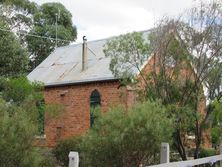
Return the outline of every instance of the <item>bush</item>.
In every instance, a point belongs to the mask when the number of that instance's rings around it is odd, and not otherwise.
[[[54,115],[57,113],[61,112],[62,107],[57,106],[52,106],[44,105],[43,100],[42,86],[38,83],[30,83],[26,77],[20,76],[21,77],[8,78],[0,77],[0,136],[0,166],[19,167],[29,167],[30,165],[33,167],[53,167],[55,166],[53,158],[50,154],[46,154],[40,149],[33,147],[34,137],[35,136],[43,133],[44,114],[45,110],[48,114]]]
[[[200,152],[200,158],[202,158],[216,155],[216,150],[212,148],[213,149],[201,149]]]
[[[84,136],[83,149],[90,163],[85,165],[108,167],[111,166],[121,167],[134,166],[139,166],[139,164],[147,165],[153,163],[154,163],[154,155],[159,152],[161,142],[169,142],[172,132],[172,128],[171,120],[167,117],[165,108],[159,103],[149,102],[139,104],[134,107],[128,111],[123,108],[116,108],[112,109],[101,117],[96,123],[94,128],[92,128],[88,135]]]
[[[38,126],[38,110],[35,102],[42,98],[41,87],[37,84],[32,84],[24,77],[8,79],[10,78],[0,78],[0,135],[1,133],[0,141],[0,166],[5,167],[5,166],[14,167],[50,167],[54,166],[49,158],[43,155],[41,150],[37,148],[33,147],[34,136],[37,134]]]
[[[68,156],[70,151],[74,151],[81,152],[80,148],[81,138],[82,137],[75,137],[67,139],[66,139],[62,141],[61,141],[56,145],[52,151],[52,152],[56,158],[58,162],[60,165],[65,167],[68,166],[69,160]]]
[[[36,100],[41,100],[43,99],[43,95],[41,91],[43,87],[42,86],[41,84],[37,83],[30,83],[30,82],[26,77],[22,76],[15,78],[0,78],[0,85],[1,83],[0,90],[1,94],[2,92],[2,97],[5,101],[9,102],[11,101],[17,104],[20,104],[26,100],[26,99],[31,97],[35,99]]]
[[[100,166],[105,167],[124,167],[139,166],[140,164],[147,165],[155,163],[154,157],[159,153],[161,142],[169,142],[172,135],[172,122],[170,118],[167,118],[165,108],[158,103],[150,102],[139,104],[127,111],[125,109],[120,107],[111,109],[106,113],[98,115],[93,126],[86,135],[79,138],[70,139],[59,143],[53,151],[59,161],[66,165],[68,164],[68,153],[72,150],[80,152],[80,167],[96,167]]]
[[[52,153],[52,152],[47,149],[39,149],[39,153],[40,153],[42,158],[40,163],[39,166],[40,167],[54,167],[58,166],[55,158]]]
[[[10,104],[6,103],[0,99],[0,135],[1,133],[0,142],[0,166],[21,167],[29,167],[31,163],[33,167],[38,167],[41,160],[41,158],[38,153],[38,150],[32,147],[33,138],[36,132],[36,127],[30,115],[33,115],[29,112],[28,112],[24,109],[15,105]]]

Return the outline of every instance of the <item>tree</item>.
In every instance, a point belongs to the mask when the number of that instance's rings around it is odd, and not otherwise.
[[[37,119],[39,114],[38,112],[38,108],[35,103],[40,99],[42,99],[41,86],[37,84],[30,84],[28,80],[24,76],[19,78],[1,78],[0,81],[0,131],[1,135],[0,144],[0,166],[23,167],[29,167],[31,163],[33,167],[37,167],[46,165],[47,167],[56,165],[51,165],[47,158],[42,155],[44,155],[42,150],[33,146],[33,144],[35,137],[38,133],[39,123]]]
[[[1,45],[0,52],[1,56],[0,57],[0,75],[3,76],[13,76],[23,74],[28,70],[28,62],[29,64],[28,54],[26,50],[21,47],[19,40],[12,32],[2,31],[0,31],[0,47]],[[0,20],[0,27],[3,28],[8,29],[9,26],[7,24],[4,20]]]
[[[40,6],[38,11],[34,15],[34,25],[29,33],[32,34],[47,37],[45,38],[33,38],[33,36],[27,36],[26,38],[28,46],[28,49],[31,54],[31,58],[32,58],[31,64],[32,68],[34,68],[44,60],[57,46],[61,46],[69,44],[70,42],[75,40],[77,35],[76,28],[77,27],[73,26],[71,13],[61,4],[59,3],[46,3],[41,6]],[[56,30],[57,28],[57,34],[58,40],[56,45]],[[56,27],[56,23],[57,21],[58,26]]]
[[[26,77],[22,76],[14,78],[0,78],[0,98],[1,98],[6,102],[10,104],[13,104],[20,107],[23,106],[24,110],[28,110],[29,106],[23,105],[30,103],[30,108],[34,108],[36,113],[34,116],[34,119],[37,125],[36,125],[38,128],[38,132],[34,135],[43,135],[44,133],[44,120],[45,106],[43,98],[43,86],[39,83],[30,83]]]
[[[137,32],[133,32],[125,35],[121,35],[109,41],[104,49],[104,51],[105,55],[111,57],[110,69],[115,76],[115,77],[124,79],[125,78],[131,78],[135,76],[133,75],[137,72],[141,73],[141,67],[150,55],[150,51],[148,43],[145,41],[144,36],[142,33]]]
[[[40,6],[35,3],[28,0],[2,0],[0,3],[0,18],[8,23],[7,30],[14,32],[19,37],[21,45],[29,51],[30,64],[31,68],[28,71],[32,70],[34,68],[44,60],[57,46],[61,46],[69,44],[71,41],[75,41],[77,35],[76,28],[72,22],[72,15],[62,4],[58,3],[46,3]],[[56,47],[56,35],[58,39]],[[6,27],[0,27],[1,28],[6,29]],[[56,21],[57,23],[58,26],[56,26]],[[57,33],[55,32],[57,28]]]
[[[39,83],[30,83],[30,81],[24,76],[20,76],[18,77],[12,78],[14,77],[8,78],[1,77],[0,80],[0,85],[1,98],[2,98],[7,102],[11,102],[16,104],[19,105],[21,104],[29,98],[33,99],[35,101],[39,101],[43,100],[43,95],[42,90],[43,92],[43,86]]]
[[[37,12],[38,7],[37,4],[28,0],[2,0],[0,3],[0,18],[4,20],[8,23],[9,26],[8,29],[13,30],[20,39],[25,48],[25,42],[24,33],[27,33],[33,25],[33,14]]]
[[[32,20],[31,16],[37,11],[37,4],[28,0],[1,0],[0,5],[0,13],[1,17],[5,19],[7,21],[11,28],[17,28],[20,30],[27,28],[26,26],[30,27]]]
[[[154,61],[151,72],[147,74],[140,70],[139,73],[141,77],[145,92],[142,94],[144,99],[149,99],[153,100],[157,99],[161,99],[162,103],[169,109],[169,114],[174,115],[176,119],[174,139],[175,143],[174,144],[181,156],[183,160],[187,160],[185,149],[186,143],[183,142],[185,132],[186,133],[193,133],[195,137],[195,148],[194,157],[198,158],[200,150],[201,144],[203,144],[203,132],[206,125],[213,110],[210,106],[201,109],[199,108],[204,107],[204,102],[205,102],[203,89],[206,85],[208,92],[206,96],[207,100],[211,101],[216,98],[217,100],[221,95],[220,91],[221,79],[221,69],[222,43],[221,39],[222,35],[221,19],[222,13],[221,3],[214,3],[206,4],[200,3],[200,6],[192,8],[185,16],[178,19],[165,19],[154,29],[150,31],[149,38],[147,39],[148,43],[149,52],[154,54],[153,57]],[[120,76],[127,76],[123,71],[125,70],[115,70],[122,63],[121,59],[128,63],[121,57],[125,57],[126,53],[131,57],[135,57],[136,62],[143,60],[145,55],[138,52],[136,46],[132,47],[132,42],[127,43],[127,47],[123,45],[124,43],[115,39],[111,42],[108,42],[105,48],[105,52],[106,56],[110,56],[112,60],[111,69],[114,74]],[[131,73],[130,69],[124,71]],[[118,57],[113,53],[118,52]],[[117,45],[112,45],[112,43],[118,43]],[[143,42],[139,39],[138,43]],[[132,64],[131,68],[135,68]]]

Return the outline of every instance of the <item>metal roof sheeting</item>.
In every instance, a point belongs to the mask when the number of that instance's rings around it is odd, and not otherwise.
[[[60,85],[76,83],[81,83],[85,82],[96,81],[110,80],[117,79],[113,75],[109,68],[109,66],[111,59],[105,56],[103,52],[103,47],[110,38],[100,40],[87,42],[87,49],[88,47],[87,56],[87,68],[82,72],[82,44],[76,44],[58,48],[53,52],[38,66],[27,76],[30,81],[36,81],[41,82],[47,86]],[[142,31],[144,37],[148,35],[149,31]]]
[[[36,81],[41,82],[48,86],[52,85],[56,85],[68,83],[75,83],[87,81],[87,82],[91,81],[108,80],[115,79],[111,71],[109,70],[110,58],[106,57],[103,52],[103,47],[108,39],[93,41],[87,43],[87,47],[89,48],[87,52],[87,69],[82,72],[82,44],[77,44],[58,48],[53,52],[38,66],[27,76],[30,81]]]

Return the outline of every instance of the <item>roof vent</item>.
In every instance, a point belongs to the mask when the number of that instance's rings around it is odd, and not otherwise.
[[[83,40],[82,51],[82,71],[86,70],[87,68],[87,41],[86,36],[83,36]]]

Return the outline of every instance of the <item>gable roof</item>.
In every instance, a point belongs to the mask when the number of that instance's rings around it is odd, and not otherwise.
[[[109,67],[111,59],[105,56],[103,52],[103,47],[110,38],[100,40],[92,41],[87,42],[87,68],[82,72],[82,44],[76,44],[57,48],[39,65],[27,76],[30,81],[35,81],[42,82],[46,86],[53,86],[71,84],[89,82],[97,81],[112,80],[116,80],[116,79],[110,70]],[[149,31],[143,31],[142,33],[146,36]]]
[[[103,52],[103,47],[107,40],[107,39],[102,40],[87,42],[88,51],[87,52],[87,68],[82,72],[82,44],[77,44],[58,48],[53,52],[38,66],[27,76],[30,81],[38,81],[43,82],[46,86],[64,84],[69,83],[73,83],[102,80],[106,80],[115,79],[111,71],[109,70],[110,58],[106,57]]]

